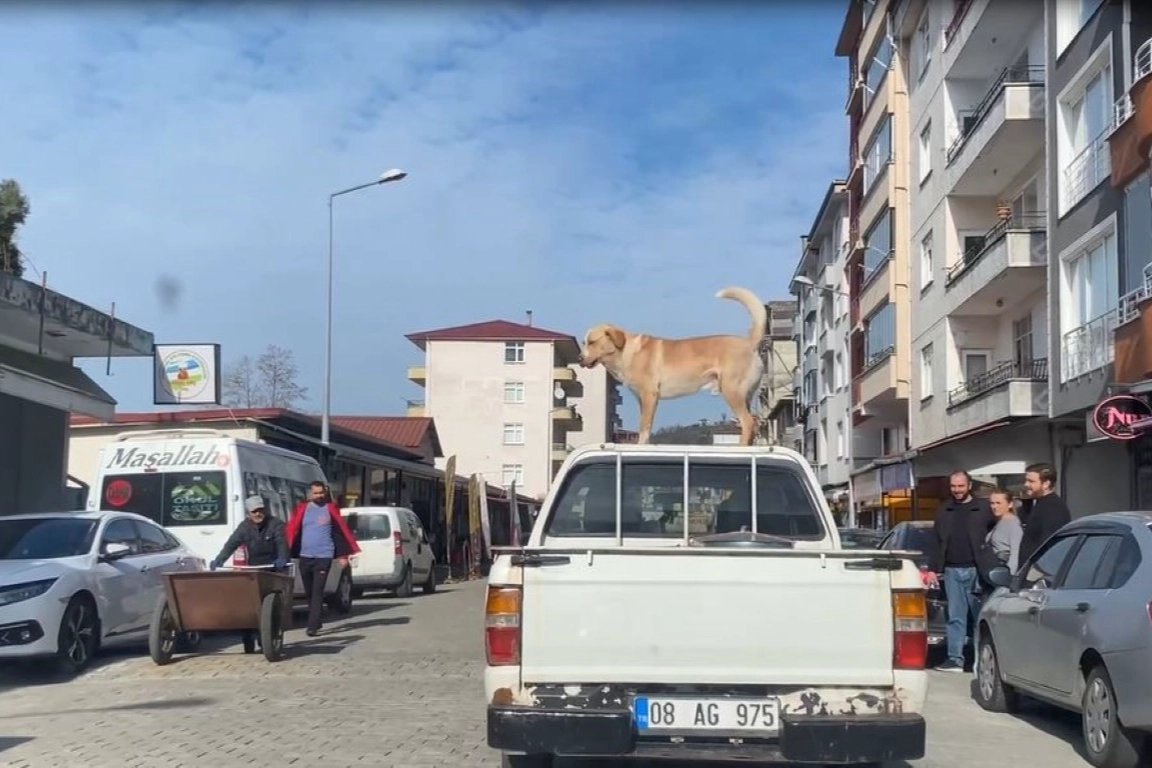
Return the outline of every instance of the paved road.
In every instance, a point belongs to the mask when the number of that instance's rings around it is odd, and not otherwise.
[[[360,600],[352,616],[330,625],[325,634],[309,641],[300,630],[289,633],[292,657],[274,665],[227,645],[210,655],[187,657],[161,669],[136,653],[115,653],[81,679],[57,684],[36,671],[0,672],[0,765],[15,768],[153,768],[259,766],[390,766],[446,768],[500,765],[498,757],[484,745],[480,634],[482,585],[474,583],[408,599]],[[968,677],[934,675],[929,714],[930,754],[917,768],[967,768],[973,765],[1043,765],[1047,768],[1072,768],[1086,765],[1070,744],[1076,740],[1076,719],[1039,708],[1025,719],[985,714],[968,698]],[[567,761],[562,768],[592,768],[590,761]]]

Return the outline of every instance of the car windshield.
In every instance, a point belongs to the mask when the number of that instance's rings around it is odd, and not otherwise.
[[[86,554],[91,549],[97,525],[97,520],[81,518],[49,517],[45,518],[28,518],[0,519],[0,560],[31,560],[65,558]]]
[[[918,566],[927,566],[934,557],[936,552],[936,541],[932,527],[910,526],[904,541],[905,550],[917,551],[923,554],[915,559]]]

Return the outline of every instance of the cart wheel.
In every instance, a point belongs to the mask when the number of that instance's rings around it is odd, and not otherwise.
[[[284,629],[282,619],[281,593],[273,592],[264,597],[261,609],[260,634],[260,642],[265,658],[271,662],[279,661],[282,654]]]
[[[149,641],[149,650],[152,660],[158,665],[165,665],[171,661],[179,633],[169,607],[166,597],[161,597],[154,611],[150,626]]]
[[[202,635],[198,632],[187,632],[180,633],[175,650],[181,653],[195,653],[199,649],[202,639]]]

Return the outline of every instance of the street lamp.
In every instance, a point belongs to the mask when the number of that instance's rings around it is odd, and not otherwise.
[[[334,226],[333,205],[335,198],[354,192],[388,183],[401,181],[408,175],[406,171],[394,168],[383,173],[374,181],[344,189],[330,194],[328,200],[328,230],[327,297],[326,337],[321,435],[321,442],[325,447],[330,444],[332,365],[333,295],[334,237]]]
[[[850,295],[847,292],[831,287],[818,284],[811,279],[804,275],[795,275],[792,281],[792,287],[799,287],[811,290],[839,295],[847,297]]]

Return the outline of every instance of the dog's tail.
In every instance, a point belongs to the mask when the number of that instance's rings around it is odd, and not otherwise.
[[[741,303],[752,316],[753,322],[748,338],[754,344],[759,344],[766,332],[768,321],[768,315],[766,307],[755,294],[745,288],[731,287],[721,290],[716,294],[717,298],[730,299]]]

